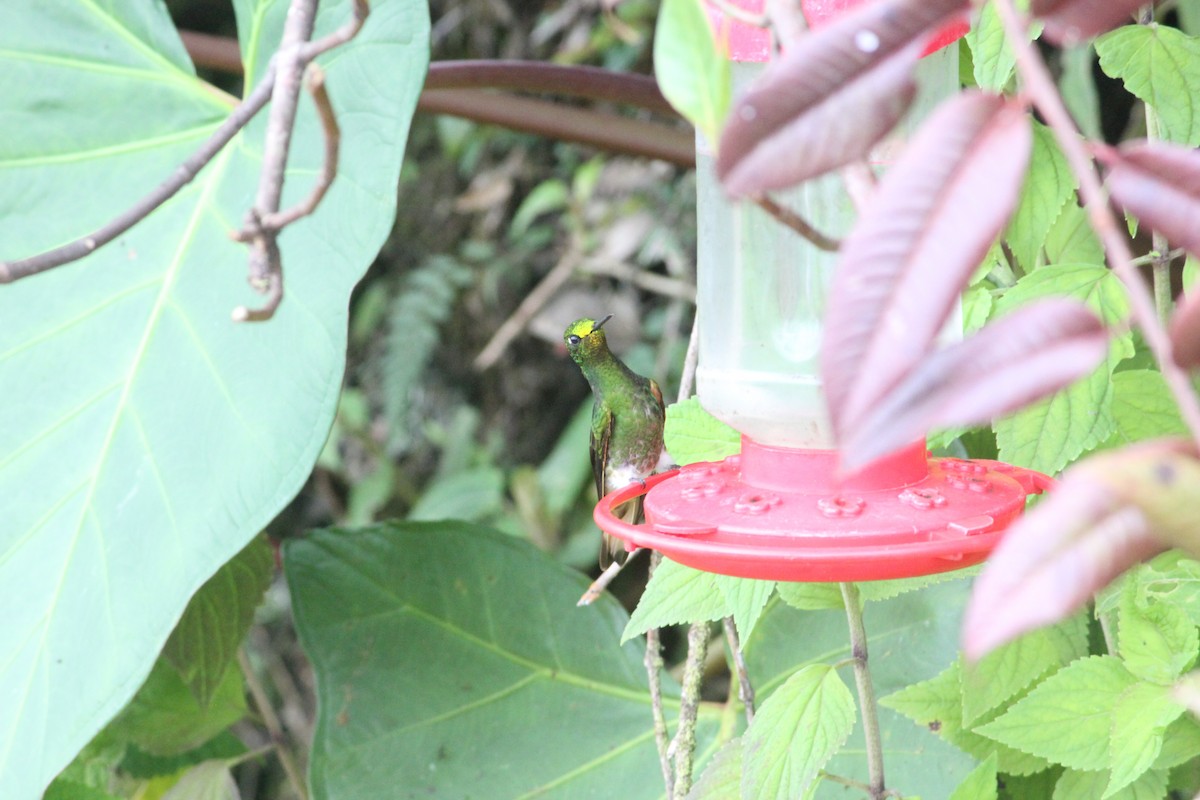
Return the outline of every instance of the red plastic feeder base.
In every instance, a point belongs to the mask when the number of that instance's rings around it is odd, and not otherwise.
[[[743,437],[742,453],[718,462],[692,464],[606,495],[596,507],[594,517],[600,528],[625,541],[627,548],[649,547],[680,563],[711,572],[749,578],[814,582],[880,580],[933,574],[963,568],[983,561],[1000,540],[1004,529],[1023,511],[1027,495],[1044,492],[1053,482],[1044,474],[994,461],[928,457],[921,442],[845,480],[836,480],[837,452],[763,446]],[[646,524],[632,526],[614,517],[612,508],[645,492]]]

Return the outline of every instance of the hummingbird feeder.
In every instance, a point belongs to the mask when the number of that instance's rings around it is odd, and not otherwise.
[[[648,547],[693,568],[735,576],[790,581],[857,581],[913,577],[958,569],[983,561],[1025,506],[1026,497],[1046,490],[1051,479],[1039,473],[994,461],[930,457],[922,440],[847,478],[837,475],[837,453],[825,409],[818,368],[823,305],[836,254],[818,250],[750,203],[730,203],[716,180],[711,146],[697,137],[699,360],[696,391],[704,409],[741,432],[741,452],[720,462],[691,464],[608,494],[597,504],[594,516],[600,528],[625,541],[627,548]],[[966,32],[966,23],[941,31],[917,71],[919,95],[907,119],[915,120],[958,89],[957,39]],[[844,236],[854,218],[854,208],[837,174],[811,180],[778,196],[823,229]],[[726,20],[735,91],[754,78],[771,52],[769,31]],[[805,0],[802,5],[810,25],[817,26],[863,0]],[[644,493],[645,524],[633,525],[614,517],[613,508]]]

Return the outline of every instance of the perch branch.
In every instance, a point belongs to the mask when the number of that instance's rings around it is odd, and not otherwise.
[[[995,6],[1027,92],[1051,129],[1078,181],[1090,222],[1104,244],[1109,262],[1126,287],[1132,314],[1155,358],[1195,442],[1200,443],[1200,404],[1185,373],[1174,362],[1170,342],[1158,319],[1154,302],[1137,268],[1132,265],[1133,258],[1128,242],[1109,205],[1107,195],[1101,184],[1094,165],[1065,106],[1045,63],[1026,35],[1027,22],[1011,0],[997,0]]]

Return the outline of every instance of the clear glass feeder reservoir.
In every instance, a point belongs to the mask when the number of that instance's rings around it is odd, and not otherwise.
[[[716,177],[712,147],[698,139],[697,162],[699,364],[696,390],[703,408],[742,433],[742,453],[715,463],[693,464],[607,495],[596,507],[596,523],[632,548],[650,547],[687,566],[742,577],[798,581],[844,581],[900,578],[954,570],[984,560],[1006,528],[1023,510],[1027,496],[1045,490],[1051,481],[1044,475],[993,461],[930,458],[921,441],[851,476],[840,476],[819,374],[824,305],[837,255],[820,250],[752,203],[728,201]],[[872,168],[883,172],[892,153],[938,103],[959,90],[957,40],[966,24],[941,32],[917,70],[918,95],[904,122],[872,154]],[[772,197],[800,214],[823,234],[841,239],[848,233],[857,214],[841,175],[833,173]],[[735,95],[762,70],[770,49],[764,31],[729,23]],[[861,0],[804,0],[802,4],[814,27]],[[646,524],[632,526],[614,517],[612,509],[644,492]],[[944,338],[959,338],[962,325],[954,319]]]

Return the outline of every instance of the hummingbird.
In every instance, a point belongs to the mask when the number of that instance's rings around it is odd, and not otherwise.
[[[662,393],[656,382],[632,371],[609,350],[603,326],[613,316],[610,314],[599,321],[584,317],[571,323],[564,332],[564,342],[571,357],[580,367],[592,390],[594,399],[590,439],[591,460],[596,489],[599,497],[637,482],[643,482],[656,468],[662,451],[665,413]],[[621,541],[604,532],[599,561],[604,571],[613,563],[625,561],[625,551]],[[639,497],[614,510],[618,517],[632,523],[640,522],[643,498]]]

